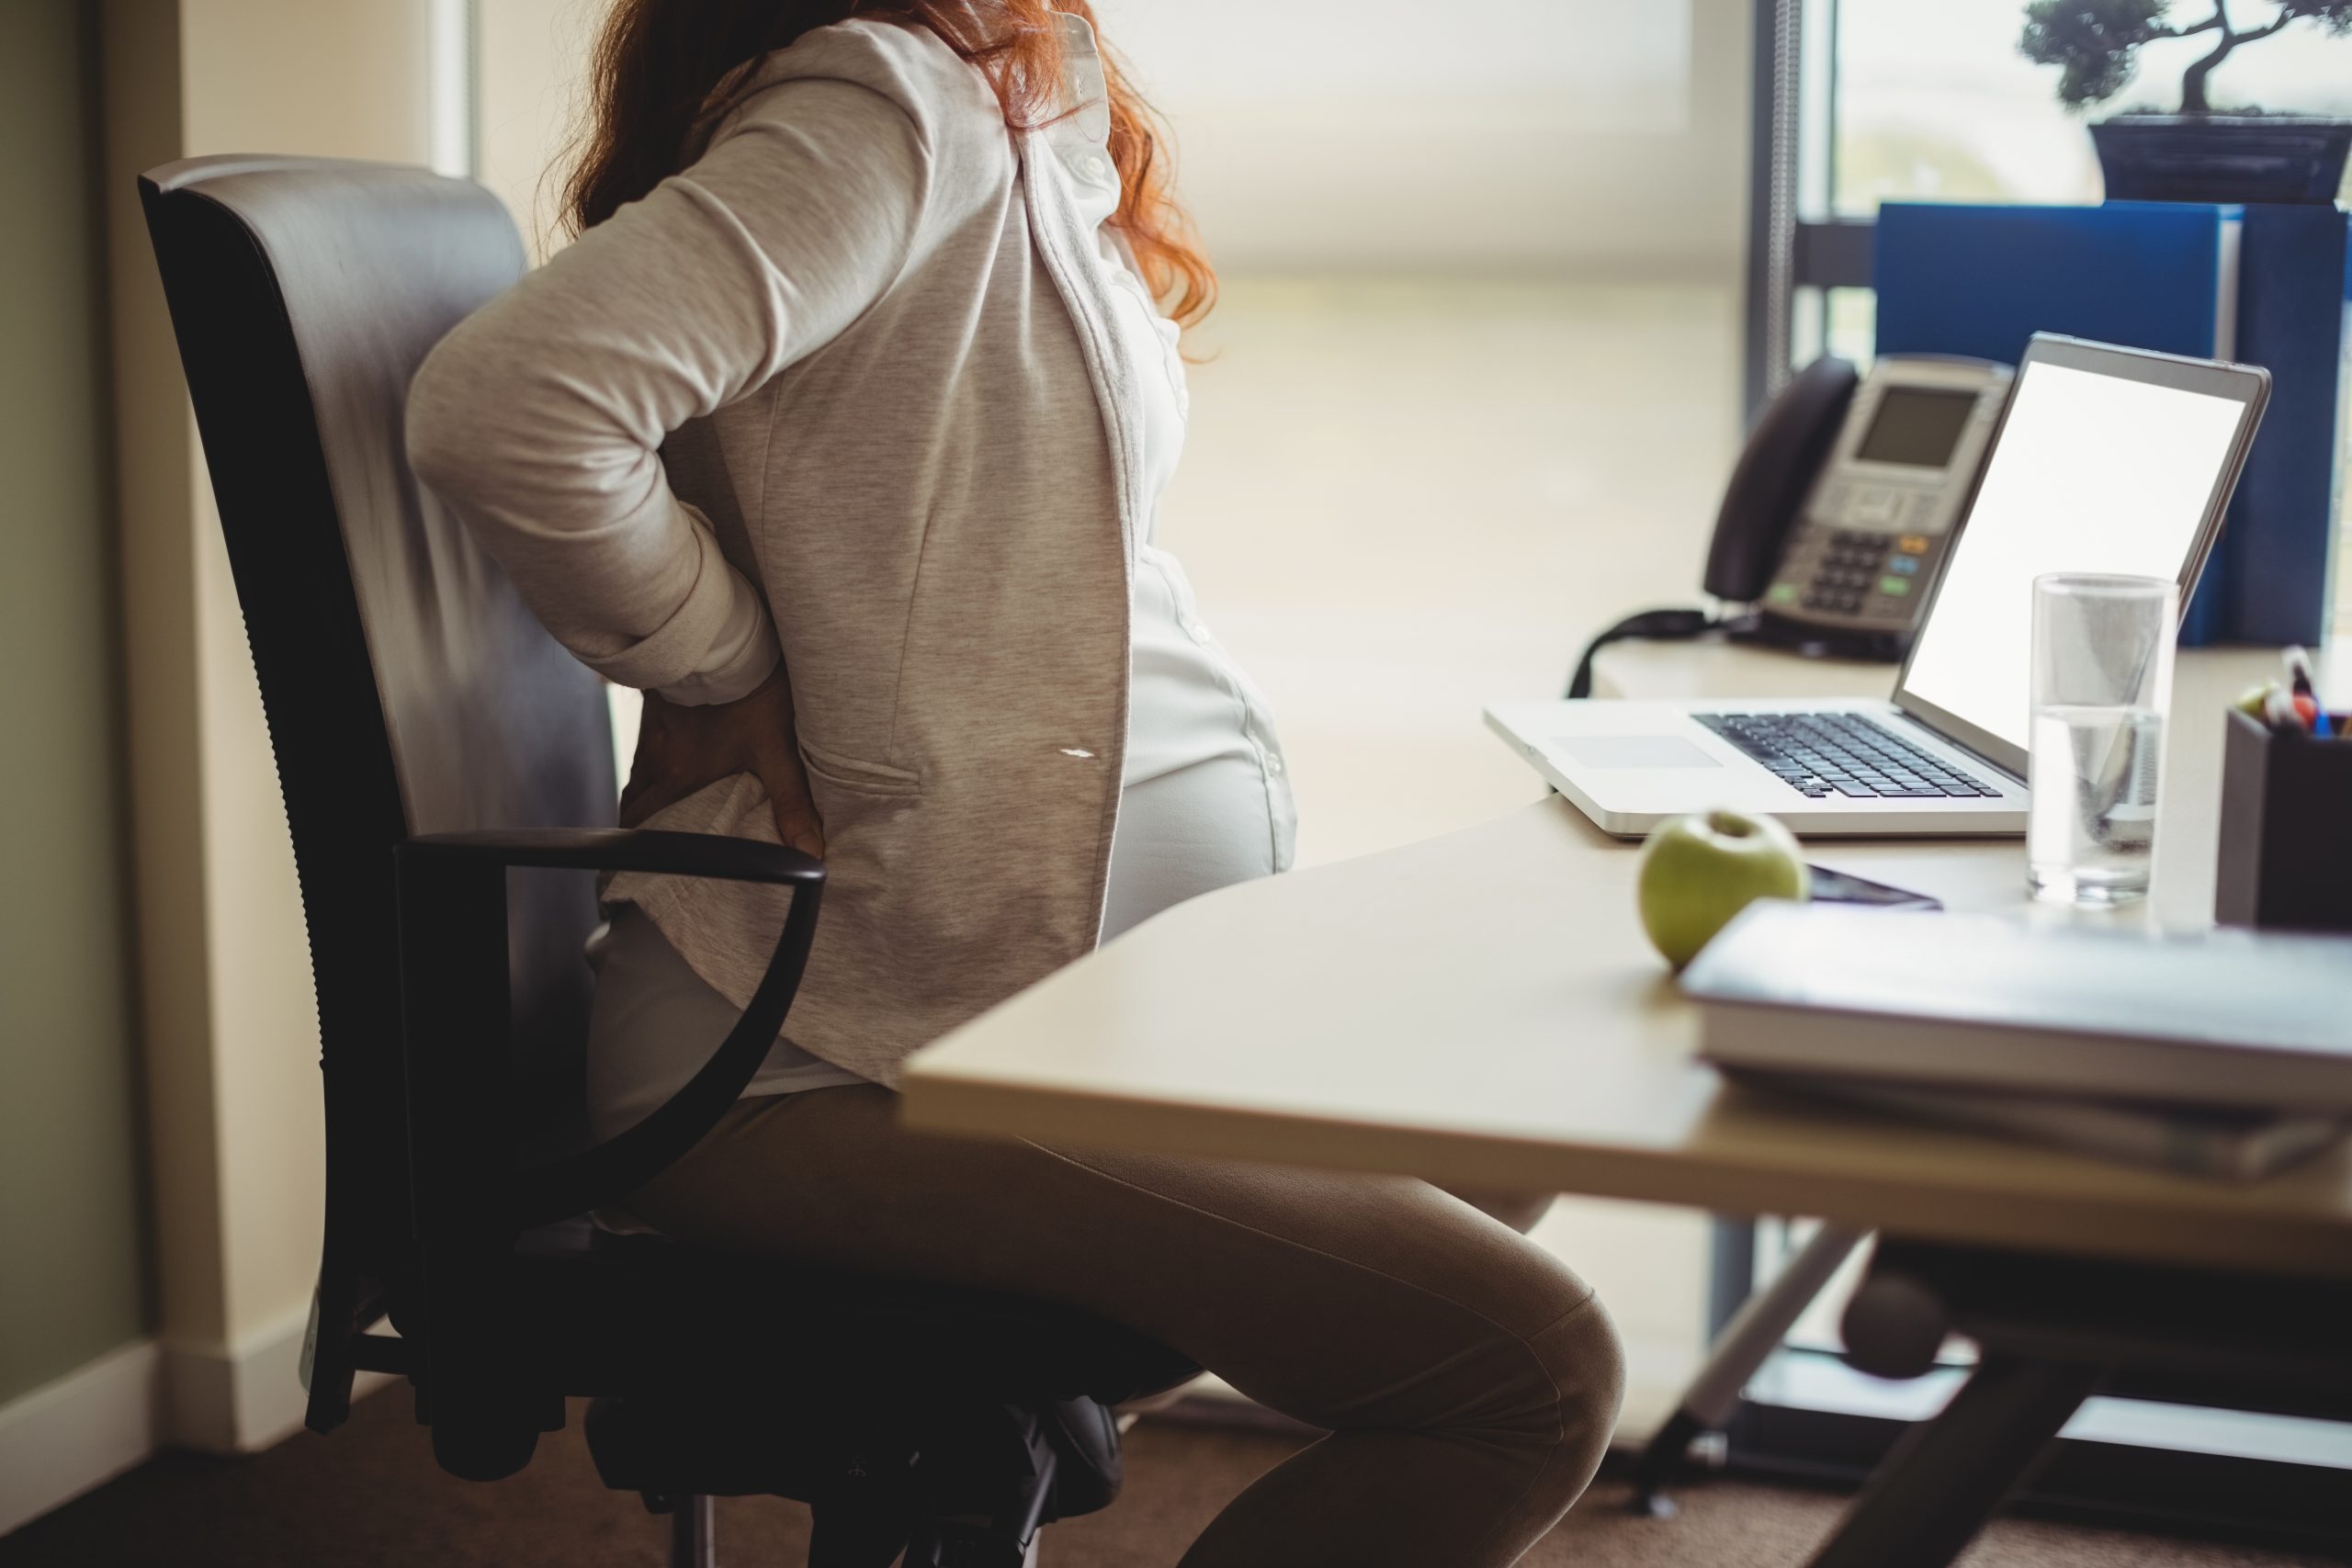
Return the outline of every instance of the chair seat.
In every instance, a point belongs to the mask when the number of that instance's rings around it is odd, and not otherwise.
[[[578,1219],[525,1233],[515,1250],[517,1297],[531,1326],[527,1341],[569,1395],[628,1395],[706,1388],[809,1400],[831,1386],[880,1394],[1024,1402],[1093,1399],[1108,1405],[1176,1386],[1198,1373],[1196,1365],[1144,1335],[1072,1307],[991,1292],[812,1267],[782,1258],[719,1253],[650,1235],[616,1235]]]

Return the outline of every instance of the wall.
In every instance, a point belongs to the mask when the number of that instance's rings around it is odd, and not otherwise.
[[[212,936],[212,1045],[225,1259],[221,1350],[232,1363],[299,1341],[315,1277],[322,1211],[323,1148],[315,1001],[288,833],[226,552],[200,460],[189,490],[197,502],[199,708],[204,716],[205,922]],[[415,163],[432,155],[431,7],[423,0],[183,0],[183,156],[252,150]]]
[[[543,256],[559,236],[555,219],[560,182],[547,172],[570,140],[575,115],[583,100],[588,46],[605,9],[604,0],[481,0],[476,13],[480,176],[514,213],[536,258]]]
[[[0,1106],[0,1532],[47,1502],[43,1488],[99,1479],[140,1457],[149,1426],[153,1361],[141,1342],[148,1326],[125,877],[111,492],[107,471],[105,306],[94,136],[97,97],[96,30],[75,0],[19,0],[0,9],[0,141],[10,156],[9,217],[0,249],[0,472],[6,473],[6,570],[0,570],[0,667],[11,671],[1,724],[9,759],[0,774],[0,1037],[8,1081]]]
[[[426,163],[435,152],[432,0],[106,0],[106,186],[109,206],[133,825],[156,1222],[164,1436],[175,1442],[218,1450],[259,1447],[293,1428],[302,1407],[295,1370],[317,1258],[323,1189],[316,1010],[292,856],[243,626],[132,184],[138,172],[168,160],[213,152],[261,151]]]
[[[319,1246],[323,1180],[317,1020],[291,852],[246,640],[133,182],[148,167],[206,152],[273,152],[447,164],[464,132],[460,0],[22,0],[0,10],[0,130],[17,181],[0,264],[0,450],[14,507],[0,592],[0,653],[13,671],[7,733],[20,745],[0,782],[10,897],[0,918],[0,1007],[11,1078],[0,1112],[0,1532],[136,1462],[161,1442],[229,1452],[266,1446],[296,1427],[304,1400],[296,1374]]]
[[[1744,239],[1749,17],[1745,0],[1487,0],[1475,26],[1443,25],[1459,12],[1410,0],[1095,0],[1105,34],[1176,131],[1183,188],[1221,265],[1238,271],[1574,271],[1590,275],[1729,282],[1738,275]],[[541,180],[576,111],[586,41],[603,10],[601,0],[481,0],[481,173],[537,242],[551,232],[553,183]]]
[[[1739,0],[1489,0],[1475,8],[1435,6],[1419,0],[1096,0],[1105,34],[1178,133],[1182,186],[1221,264],[1235,270],[1473,271],[1570,270],[1603,276],[1729,280],[1739,268],[1745,193],[1748,5]]]
[[[464,11],[447,0],[103,0],[104,191],[117,450],[119,644],[130,789],[139,1052],[145,1077],[156,1354],[145,1373],[130,1363],[119,1386],[164,1439],[227,1450],[267,1443],[300,1418],[293,1369],[315,1259],[321,1196],[316,1021],[289,850],[236,604],[132,187],[138,171],[185,155],[254,149],[446,164],[449,124],[435,29]],[[1729,271],[1736,257],[1738,199],[1736,0],[1679,0],[1636,8],[1588,0],[1493,0],[1476,29],[1428,29],[1399,50],[1396,33],[1436,12],[1398,0],[1192,0],[1182,7],[1103,0],[1107,24],[1184,132],[1193,195],[1223,260],[1238,269]],[[0,1377],[39,1380],[140,1332],[136,1167],[122,1122],[133,1096],[120,1042],[132,1019],[107,934],[122,914],[97,877],[44,902],[31,946],[11,929],[10,954],[41,955],[32,985],[9,975],[12,1037],[63,1019],[88,1031],[38,1062],[63,1073],[36,1112],[49,1123],[10,1139],[11,1156],[53,1143],[85,1162],[0,1193],[7,1225],[50,1227],[27,1244],[85,1271],[94,1307],[64,1310],[45,1288],[37,1325],[8,1337]],[[107,604],[89,574],[107,570],[87,333],[45,314],[22,342],[62,358],[20,421],[51,480],[18,489],[42,521],[76,520],[40,536],[8,589],[31,602],[0,634],[29,640],[64,677],[11,695],[58,734],[54,765],[0,802],[60,827],[38,849],[62,863],[78,832],[96,864],[109,838]],[[483,171],[541,235],[540,168],[572,112],[582,48],[599,0],[479,0]],[[32,31],[77,13],[68,0],[10,7],[10,63],[49,62],[61,36]],[[37,65],[8,108],[54,137],[76,120],[52,96],[81,77]],[[89,267],[12,247],[6,266],[48,265],[66,293]],[[48,1216],[62,1189],[89,1206],[73,1226]],[[69,147],[23,165],[42,175],[78,165]],[[60,247],[86,222],[31,226]]]
[[[1163,520],[1224,637],[1275,697],[1300,792],[1305,856],[1325,860],[1430,836],[1522,804],[1541,784],[1476,725],[1483,697],[1561,678],[1577,626],[1690,588],[1736,420],[1736,295],[1745,220],[1750,22],[1745,0],[1486,0],[1474,28],[1429,0],[1095,0],[1105,34],[1176,129],[1182,186],[1231,288],[1203,337],[1186,465]],[[1709,1235],[1703,1215],[1647,1206],[1569,1201],[1556,1208],[1543,1237],[1605,1289],[1632,1350],[1628,1430],[1647,1430],[1668,1411],[1702,1342]],[[585,45],[604,0],[482,0],[480,67],[481,174],[536,239],[550,233],[555,183],[542,179],[577,110]],[[1659,543],[1579,576],[1577,554],[1611,534]],[[1456,518],[1442,563],[1411,548],[1426,515]],[[625,772],[635,694],[616,694]],[[1442,649],[1394,633],[1403,624],[1441,626]]]
[[[86,133],[95,118],[93,53],[74,0],[19,0],[0,10],[0,138],[12,167],[8,231],[0,253],[0,471],[7,475],[6,570],[0,572],[0,667],[9,670],[5,726],[12,761],[0,771],[0,1039],[6,1041],[7,1091],[0,1096],[0,1405],[139,1336],[144,1328],[132,1076],[132,1021],[119,827],[122,805],[118,735],[111,505],[107,464],[104,311],[95,175]]]

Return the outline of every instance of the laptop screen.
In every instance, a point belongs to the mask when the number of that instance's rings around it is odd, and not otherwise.
[[[1906,667],[1901,700],[1906,710],[1923,703],[2023,756],[2030,731],[2030,584],[2040,575],[2065,570],[2128,574],[2183,581],[2199,556],[2207,520],[2239,457],[2249,400],[2054,363],[2029,355],[1978,491]],[[1980,744],[1997,761],[2012,761]]]

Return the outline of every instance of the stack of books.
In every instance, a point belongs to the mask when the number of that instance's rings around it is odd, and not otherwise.
[[[1702,1054],[1740,1082],[2064,1146],[2095,1156],[2215,1178],[2254,1179],[2340,1143],[2352,1126],[2352,939],[2233,931],[2162,936],[1978,916],[1883,912],[1765,900],[1746,910],[1686,971],[1682,987],[1702,1008]]]

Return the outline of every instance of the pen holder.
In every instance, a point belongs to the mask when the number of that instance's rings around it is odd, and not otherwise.
[[[2276,731],[2239,712],[2227,713],[2215,908],[2217,923],[2234,926],[2352,932],[2352,739],[2318,739],[2298,732]]]

